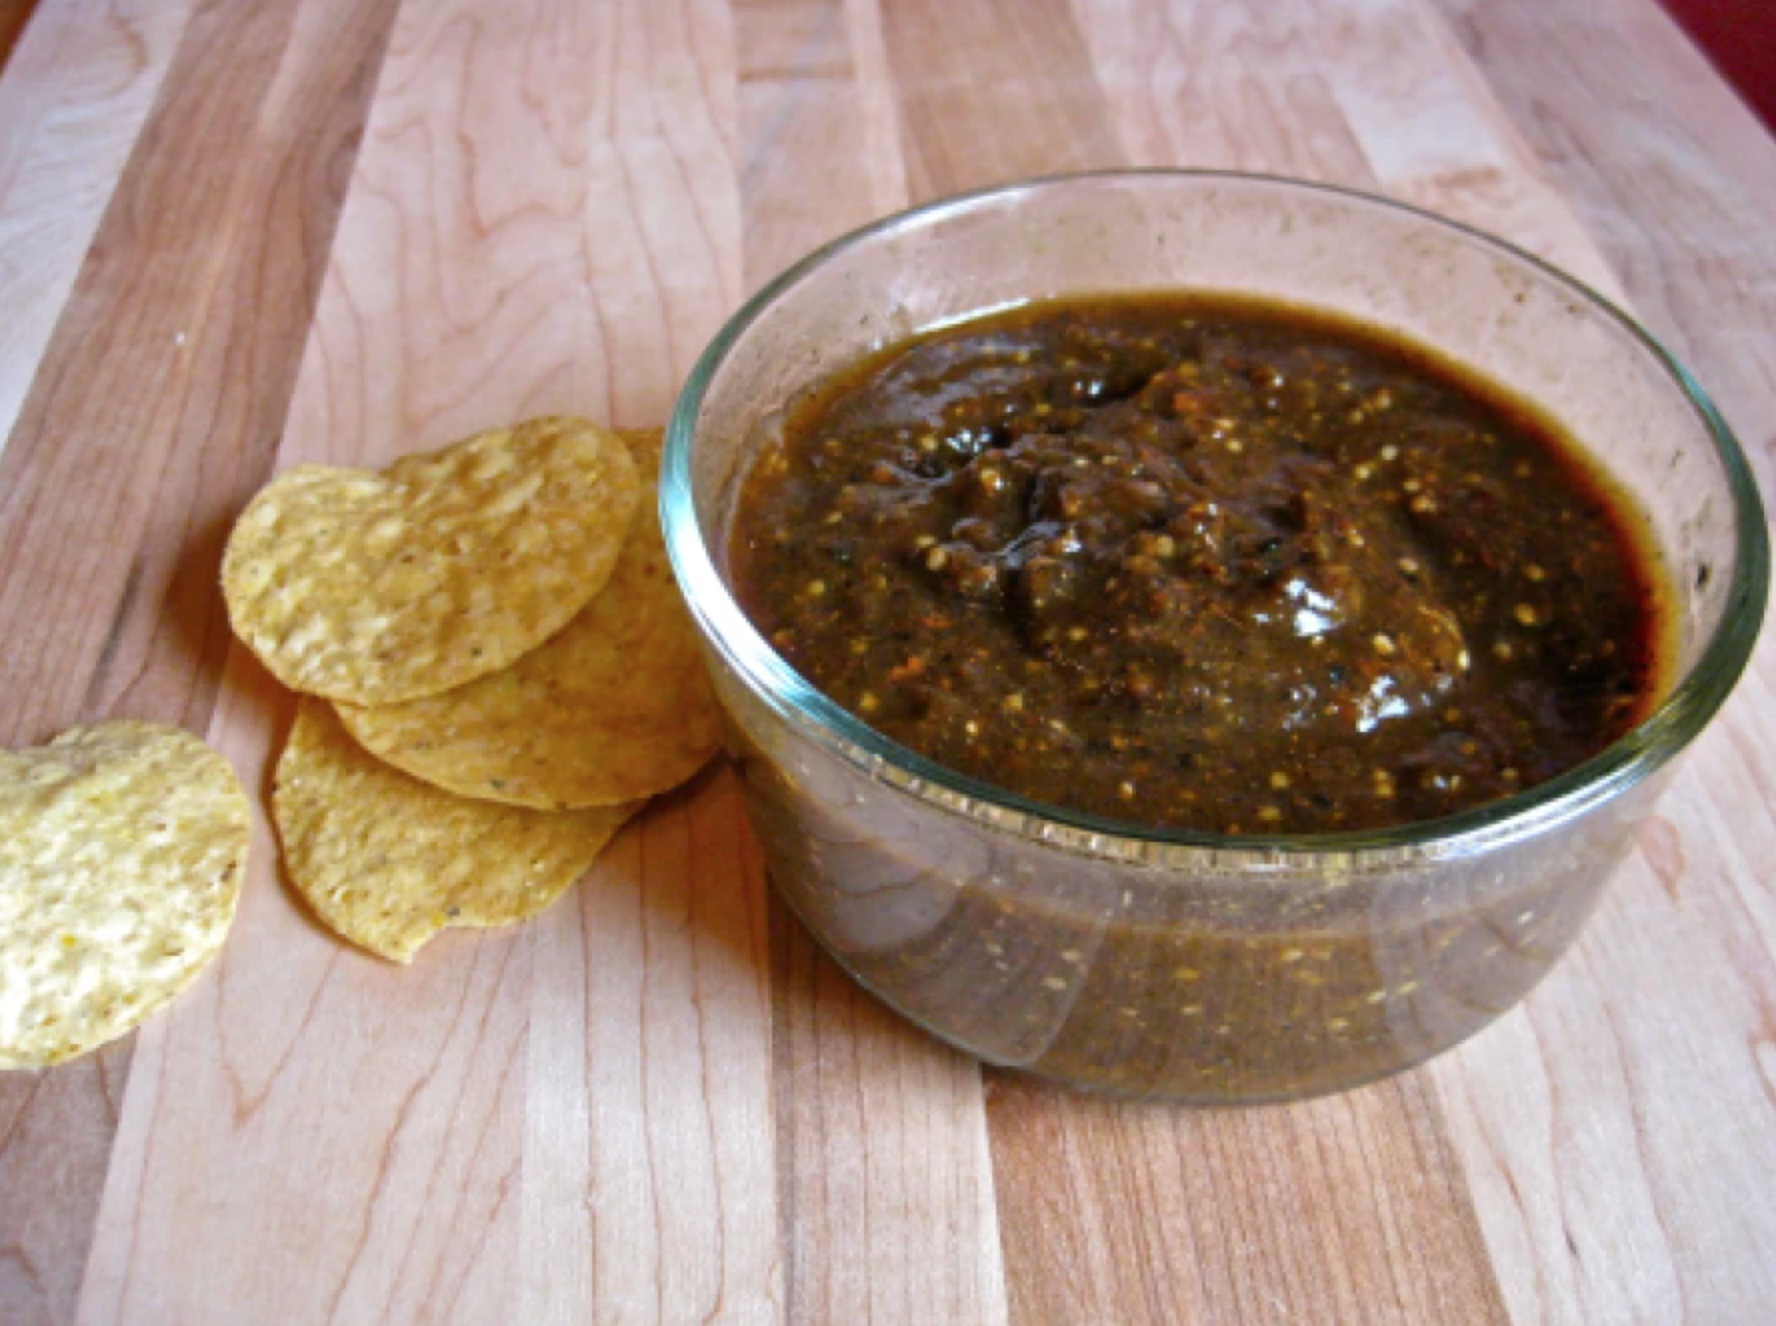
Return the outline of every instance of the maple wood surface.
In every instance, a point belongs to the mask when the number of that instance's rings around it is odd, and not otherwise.
[[[1293,1106],[1207,1112],[1088,1099],[981,1067],[920,1035],[854,988],[770,898],[731,772],[717,766],[640,817],[573,894],[522,929],[442,937],[408,970],[377,962],[320,932],[283,884],[263,818],[237,924],[215,968],[133,1038],[54,1071],[0,1073],[0,1322],[1323,1323],[1748,1323],[1773,1319],[1776,1283],[1776,646],[1764,645],[1736,696],[1693,751],[1580,943],[1521,1009],[1428,1067],[1352,1093]],[[215,580],[228,521],[274,470],[302,461],[373,464],[527,414],[571,410],[630,426],[662,422],[690,362],[747,292],[821,240],[913,201],[1026,174],[1122,165],[1222,167],[1293,174],[1388,193],[1484,226],[1547,256],[1632,307],[1712,391],[1769,491],[1776,453],[1776,144],[1652,0],[961,0],[41,0],[0,78],[0,742],[27,744],[76,721],[126,715],[180,723],[209,737],[260,792],[292,706],[229,636]]]

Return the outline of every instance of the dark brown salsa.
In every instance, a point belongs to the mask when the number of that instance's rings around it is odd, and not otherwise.
[[[1636,522],[1564,435],[1534,410],[1419,347],[1317,312],[1242,300],[1172,295],[1047,302],[947,328],[886,349],[809,394],[747,478],[734,523],[731,564],[740,602],[776,648],[815,686],[886,735],[938,762],[1038,801],[1159,827],[1245,833],[1314,833],[1386,826],[1443,816],[1532,786],[1593,756],[1645,715],[1657,691],[1662,607],[1654,564]]]

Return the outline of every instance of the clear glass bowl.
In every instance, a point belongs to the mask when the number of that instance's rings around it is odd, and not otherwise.
[[[1212,173],[1126,172],[1045,179],[940,201],[881,221],[814,252],[758,293],[715,338],[690,377],[669,425],[661,506],[672,561],[703,638],[774,885],[834,958],[868,988],[915,1022],[979,1058],[1088,1088],[1206,1102],[1273,1100],[1339,1089],[1404,1068],[1461,1040],[1521,999],[1571,943],[1672,766],[1729,693],[1751,652],[1767,593],[1768,545],[1756,487],[1729,430],[1685,371],[1624,314],[1569,277],[1491,237],[1394,202],[1284,179]],[[1236,291],[1338,310],[1426,342],[1535,402],[1584,442],[1643,511],[1672,580],[1680,640],[1673,688],[1649,719],[1589,763],[1515,797],[1442,819],[1385,831],[1301,837],[1160,832],[1034,803],[938,766],[874,732],[812,688],[760,637],[731,596],[724,572],[735,495],[750,458],[809,385],[887,342],[969,315],[1054,295],[1174,289]]]

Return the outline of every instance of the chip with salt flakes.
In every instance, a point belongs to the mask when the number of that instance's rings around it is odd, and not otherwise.
[[[251,834],[248,799],[227,761],[191,733],[154,723],[118,720],[67,730],[46,747],[0,752],[0,1069],[49,1066],[90,1051],[126,1033],[184,989],[220,949],[233,919]]]
[[[290,878],[320,920],[340,935],[379,956],[405,963],[442,928],[491,927],[515,923],[544,910],[585,872],[639,804],[565,812],[542,812],[456,797],[384,765],[352,741],[329,704],[305,697],[274,777],[273,810]]]
[[[636,509],[639,483],[627,447],[614,433],[582,420],[549,416],[477,435],[440,451],[401,458],[384,473],[303,465],[280,475],[252,500],[231,533],[223,565],[223,587],[233,629],[278,679],[297,691],[353,702],[387,704],[441,692],[504,667],[563,628],[608,582]]]

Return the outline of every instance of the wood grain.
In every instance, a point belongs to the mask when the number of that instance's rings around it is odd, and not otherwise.
[[[4,69],[6,61],[12,53],[35,8],[35,0],[0,0],[0,70]]]
[[[150,1035],[153,1072],[127,1102],[82,1304],[89,1319],[240,1320],[288,1313],[292,1295],[318,1319],[771,1320],[778,1294],[763,903],[757,866],[739,849],[739,803],[720,775],[642,817],[571,905],[522,930],[444,939],[408,972],[344,950],[309,924],[262,855],[210,1000],[189,999]],[[567,410],[634,424],[661,420],[680,374],[738,292],[738,221],[732,165],[732,52],[718,39],[724,11],[708,6],[459,3],[401,9],[332,257],[278,459],[370,463],[523,414]],[[225,706],[212,730],[223,747],[262,767],[284,704],[262,694],[255,705]],[[302,1170],[282,1167],[288,1137],[315,1108],[324,1112]],[[270,1278],[291,1212],[302,1213],[303,1261]],[[205,1267],[200,1250],[227,1242],[241,1254],[225,1268]],[[204,1137],[205,1174],[174,1163]]]
[[[777,1136],[787,1318],[792,1323],[1004,1322],[1007,1311],[979,1068],[898,1019],[849,981],[815,946],[793,917],[778,903],[772,917]],[[740,61],[742,188],[747,286],[757,286],[784,265],[837,234],[905,204],[907,185],[884,45],[874,6],[827,0],[747,0],[734,6]]]
[[[996,1078],[992,1094],[993,1148],[1005,1219],[1006,1252],[1016,1320],[1043,1323],[1271,1321],[1336,1326],[1342,1323],[1505,1322],[1505,1316],[1428,1083],[1411,1076],[1299,1106],[1240,1111],[1193,1111],[1069,1097],[1013,1077]]]
[[[774,913],[772,973],[776,993],[779,1067],[777,1109],[789,1322],[953,1322],[1005,1323],[1008,1308],[980,1072],[976,1063],[922,1035],[861,990],[819,950],[793,917],[779,907]]]
[[[882,6],[882,26],[892,80],[900,105],[910,191],[915,201],[1023,177],[1073,170],[1102,169],[1127,164],[1126,151],[1111,122],[1102,88],[1093,74],[1084,38],[1068,0],[982,0],[961,6],[946,0],[896,0]]]
[[[1450,1107],[1492,1254],[1519,1321],[1757,1321],[1776,1295],[1776,1204],[1763,1177],[1776,1171],[1776,904],[1769,864],[1776,856],[1770,792],[1776,785],[1776,749],[1767,715],[1776,695],[1776,656],[1767,635],[1737,696],[1693,749],[1630,865],[1569,959],[1519,1018],[1433,1072]],[[1776,269],[1766,221],[1776,207],[1776,144],[1655,6],[1613,1],[1595,6],[1440,5],[1461,43],[1615,269],[1633,306],[1713,390],[1769,490],[1776,460],[1776,340],[1768,316]],[[1584,79],[1554,77],[1579,50],[1587,53]]]
[[[340,197],[335,163],[351,149],[381,48],[374,7],[335,16],[349,56],[305,64],[284,49],[294,5],[208,13],[184,31],[176,53],[162,49],[176,5],[153,17],[103,8],[106,36],[81,46],[65,23],[93,21],[91,9],[44,12],[0,89],[0,106],[44,71],[65,71],[83,93],[37,124],[37,139],[9,138],[12,188],[49,184],[52,165],[70,188],[60,224],[78,232],[85,210],[111,197],[91,252],[55,327],[0,472],[0,616],[9,626],[0,661],[0,727],[11,740],[39,738],[75,719],[121,712],[203,727],[216,694],[226,633],[213,589],[222,522],[264,476],[289,393]],[[0,1320],[15,1323],[72,1320],[131,1056],[127,1040],[75,1068],[0,1077]],[[147,139],[189,143],[202,159],[138,153],[118,180],[117,143],[141,103],[136,81],[164,79],[172,90],[148,120]],[[33,270],[51,287],[62,280],[63,249],[33,251]],[[98,127],[91,151],[62,156],[54,145],[84,123]],[[196,77],[222,50],[230,52],[227,79]],[[26,364],[31,346],[7,344],[8,371]],[[278,117],[259,124],[282,74]],[[28,298],[17,307],[25,321],[36,315]],[[45,222],[28,208],[13,217]]]
[[[9,314],[0,327],[0,452],[4,448],[103,213],[164,81],[192,5],[189,0],[85,0],[48,6],[7,62],[0,86],[0,122],[9,128],[0,139],[0,302]],[[27,6],[12,4],[0,19],[0,52],[8,45],[7,21],[22,23]]]
[[[387,4],[362,3],[322,10],[294,5],[204,11],[184,34],[167,82],[203,91],[167,101],[148,130],[155,139],[182,142],[191,156],[139,152],[124,173],[0,466],[0,616],[11,624],[0,705],[0,739],[33,740],[78,719],[115,712],[202,725],[213,705],[227,632],[214,586],[226,522],[265,475],[289,397],[295,347],[301,345],[336,211],[338,156],[351,148],[367,80],[377,67]],[[306,24],[334,23],[350,57],[321,56],[300,41],[299,12]],[[199,71],[228,68],[227,79],[202,79]]]
[[[1074,0],[1077,23],[1089,48],[1091,72],[1102,89],[1112,123],[1132,165],[1261,170],[1372,188],[1374,178],[1331,89],[1342,62],[1325,58],[1335,17],[1300,3],[1265,5],[1150,5],[1118,0]]]
[[[0,1077],[0,1320],[22,1326],[72,1320],[131,1059],[132,1042],[126,1040],[50,1073],[9,1073]]]
[[[134,1041],[53,1073],[0,1075],[0,1321],[1251,1321],[1739,1322],[1763,1320],[1776,1293],[1776,781],[1776,646],[1765,645],[1736,699],[1697,747],[1580,945],[1521,1010],[1427,1070],[1327,1101],[1247,1112],[1194,1112],[1074,1097],[980,1070],[886,1014],[769,904],[733,777],[719,768],[647,812],[565,903],[521,931],[444,937],[408,972],[357,955],[317,929],[283,886],[263,821],[238,927],[218,968]],[[129,712],[206,729],[257,788],[281,739],[288,699],[226,640],[212,581],[225,522],[272,467],[310,458],[368,464],[526,413],[570,409],[633,424],[660,422],[692,357],[747,290],[822,240],[911,200],[1021,175],[1130,163],[1272,170],[1382,190],[1502,232],[1629,301],[1715,391],[1767,482],[1776,477],[1775,144],[1650,0],[1031,0],[408,0],[279,0],[251,5],[45,0],[0,84],[0,736],[33,739],[77,717]]]

